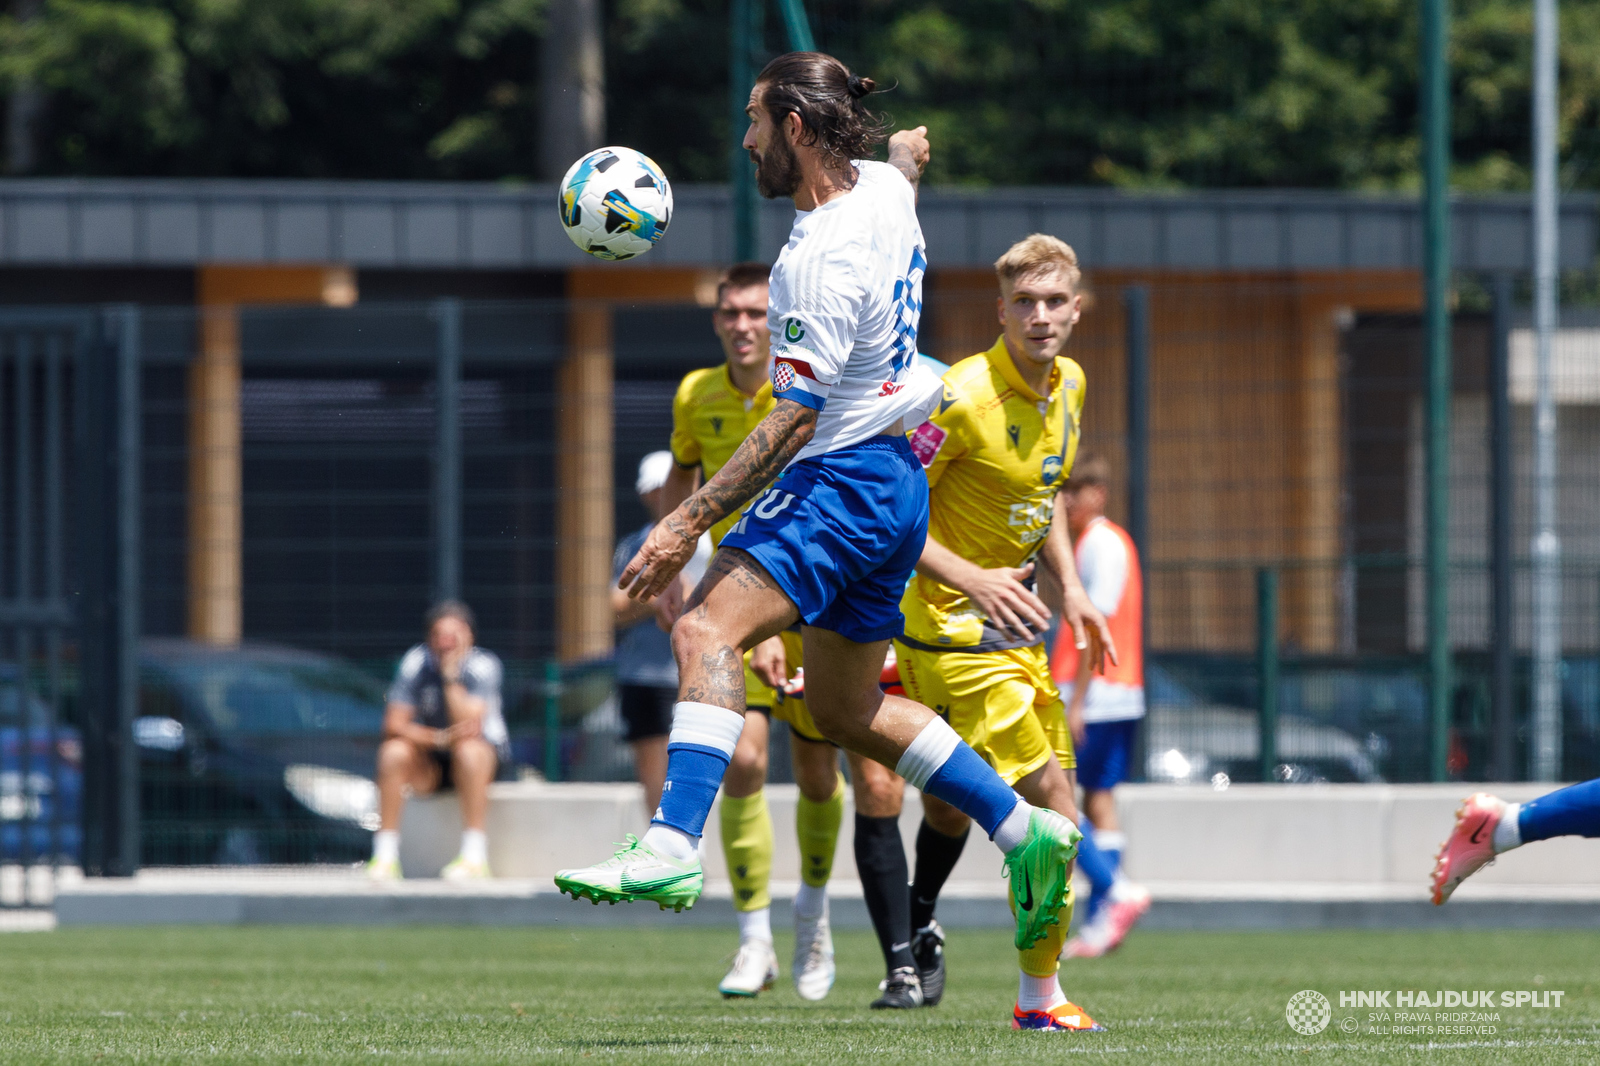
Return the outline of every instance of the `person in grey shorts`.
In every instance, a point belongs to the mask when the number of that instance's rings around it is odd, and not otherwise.
[[[449,880],[490,878],[485,829],[489,787],[500,763],[508,757],[508,736],[501,709],[502,666],[498,656],[475,645],[475,619],[469,607],[457,601],[443,601],[428,612],[426,641],[409,649],[398,666],[385,709],[384,738],[378,752],[377,769],[381,821],[368,871],[374,880],[399,879],[399,827],[406,794],[427,795],[441,788],[454,788],[461,807],[463,830],[460,852],[440,875]]]

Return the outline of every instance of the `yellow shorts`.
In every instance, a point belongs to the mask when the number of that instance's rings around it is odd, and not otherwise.
[[[773,716],[788,723],[792,730],[804,739],[816,742],[826,741],[812,720],[803,697],[787,696],[767,685],[750,668],[750,654],[746,653],[745,660],[746,707],[766,709]],[[800,632],[786,631],[780,635],[785,646],[788,676],[792,678],[802,665],[802,641]]]
[[[1066,769],[1075,768],[1075,757],[1062,698],[1051,676],[1044,646],[976,653],[923,651],[895,641],[902,683],[909,697],[933,709],[1011,785],[1046,764],[1053,757]]]

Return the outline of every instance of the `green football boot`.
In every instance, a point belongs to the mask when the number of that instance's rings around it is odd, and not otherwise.
[[[1058,813],[1044,808],[1036,808],[1031,812],[1027,832],[1022,842],[1005,854],[1005,869],[1009,876],[1012,908],[1017,924],[1013,942],[1018,950],[1024,950],[1043,938],[1049,925],[1057,923],[1069,885],[1068,865],[1075,856],[1082,835],[1070,821]]]
[[[670,907],[676,912],[692,907],[703,889],[703,874],[698,855],[684,863],[659,854],[630,833],[611,859],[590,867],[557,871],[554,880],[559,891],[571,894],[574,899],[587,898],[597,905],[602,901],[610,903],[646,900],[655,902],[664,910]]]

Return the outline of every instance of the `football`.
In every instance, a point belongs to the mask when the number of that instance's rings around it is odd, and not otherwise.
[[[661,168],[652,159],[630,148],[615,146],[594,150],[576,161],[563,178],[559,191],[559,211],[564,230],[577,247],[591,255],[609,261],[626,260],[648,251],[667,230],[673,207],[671,188]]]

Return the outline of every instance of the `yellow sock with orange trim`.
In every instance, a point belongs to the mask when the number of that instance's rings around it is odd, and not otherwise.
[[[836,789],[830,798],[821,802],[811,800],[802,794],[798,800],[796,811],[796,828],[802,864],[801,870],[803,883],[815,889],[824,888],[830,879],[843,817],[845,788],[844,778],[840,774],[836,780]]]
[[[736,911],[747,912],[765,909],[770,906],[769,883],[774,851],[774,833],[763,789],[748,797],[736,798],[722,795],[720,810],[720,821],[723,849],[733,887],[733,900]]]

